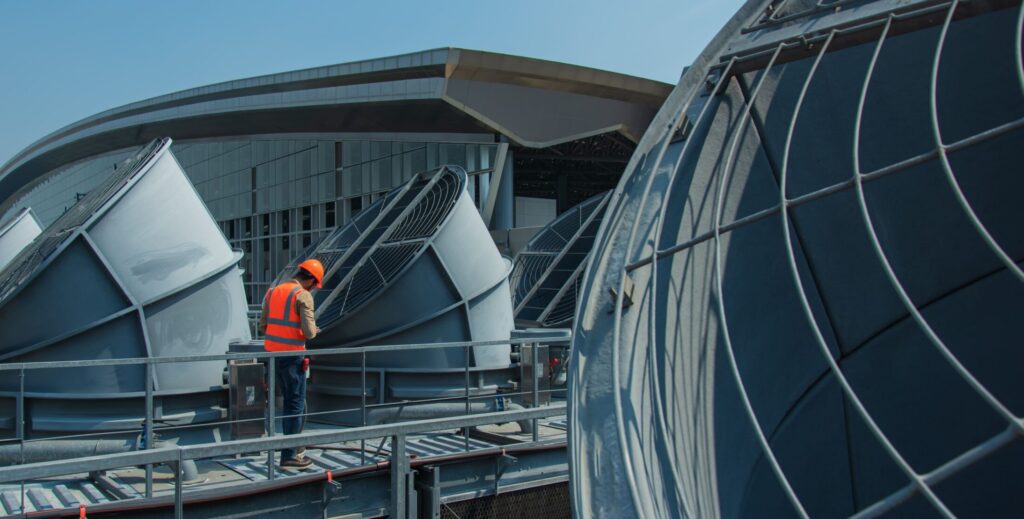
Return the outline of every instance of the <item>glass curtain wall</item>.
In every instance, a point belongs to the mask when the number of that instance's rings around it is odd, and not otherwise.
[[[259,303],[276,274],[313,242],[350,218],[381,195],[407,181],[413,174],[445,164],[463,166],[470,175],[469,192],[480,208],[486,200],[497,144],[382,141],[362,140],[340,141],[308,140],[248,140],[176,145],[174,151],[233,247],[244,251],[245,284],[251,304]]]

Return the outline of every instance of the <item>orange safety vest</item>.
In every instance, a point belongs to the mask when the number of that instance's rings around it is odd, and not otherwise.
[[[296,303],[297,296],[302,287],[296,282],[292,281],[281,284],[267,291],[268,306],[267,325],[265,334],[264,347],[267,352],[305,350],[305,337],[301,328],[299,312]]]

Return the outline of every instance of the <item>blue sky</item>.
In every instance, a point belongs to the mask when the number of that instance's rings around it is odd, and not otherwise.
[[[319,1],[297,2],[252,0],[240,1],[96,1],[0,0],[0,165],[34,141],[63,126],[103,110],[174,91],[239,78],[449,46],[500,52],[606,69],[672,83],[741,4],[740,0],[631,0],[401,1]]]

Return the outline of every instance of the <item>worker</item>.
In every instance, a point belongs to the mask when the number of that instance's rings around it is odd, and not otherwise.
[[[292,279],[268,290],[263,302],[259,325],[260,332],[264,334],[264,349],[270,352],[295,351],[305,351],[305,341],[314,338],[319,331],[314,319],[314,302],[310,291],[314,286],[321,289],[324,272],[322,263],[315,259],[307,259],[299,265],[298,271]],[[306,393],[306,373],[310,360],[303,355],[297,354],[293,356],[274,357],[277,386],[281,391],[283,399],[283,410],[282,428],[285,435],[300,433],[303,429]],[[311,465],[312,461],[304,455],[304,448],[282,450],[280,466],[303,468]]]

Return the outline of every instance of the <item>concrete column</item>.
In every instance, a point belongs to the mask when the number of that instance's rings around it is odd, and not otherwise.
[[[515,205],[514,191],[513,150],[510,148],[506,156],[494,211],[494,215],[492,225],[492,230],[506,230],[514,227],[514,203]]]

